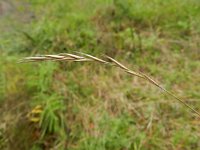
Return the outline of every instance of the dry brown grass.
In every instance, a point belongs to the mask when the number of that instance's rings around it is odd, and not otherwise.
[[[114,66],[131,75],[136,76],[145,80],[157,87],[165,93],[177,100],[194,112],[194,113],[200,117],[200,113],[181,99],[176,96],[176,95],[162,87],[162,86],[150,77],[143,73],[138,71],[133,71],[129,69],[119,62],[112,58],[108,56],[104,56],[108,59],[106,60],[105,60],[95,57],[91,55],[80,52],[75,52],[80,55],[77,55],[73,54],[63,53],[56,55],[44,55],[32,57],[27,57],[19,61],[20,62],[29,62],[48,61],[66,61],[79,62],[94,61],[98,62],[102,64]]]

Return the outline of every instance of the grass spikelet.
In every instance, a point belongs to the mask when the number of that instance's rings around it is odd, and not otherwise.
[[[72,58],[78,59],[82,59],[85,58],[77,55],[66,53],[60,53],[59,56],[68,56]]]
[[[98,58],[91,55],[80,52],[76,52],[90,58],[96,61],[107,64],[110,62],[108,62]]]

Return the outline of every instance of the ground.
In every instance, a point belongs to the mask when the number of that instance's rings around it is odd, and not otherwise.
[[[115,150],[157,150],[198,150],[200,146],[200,124],[199,117],[189,109],[148,82],[128,74],[114,67],[92,62],[52,62],[18,63],[19,60],[25,57],[46,54],[73,53],[80,51],[102,58],[107,55],[117,60],[132,70],[142,72],[151,77],[195,109],[200,113],[200,76],[200,18],[200,4],[198,0],[149,0],[85,0],[69,1],[57,0],[53,1],[47,0],[2,1],[0,3],[0,109],[0,149],[33,150],[48,149]]]

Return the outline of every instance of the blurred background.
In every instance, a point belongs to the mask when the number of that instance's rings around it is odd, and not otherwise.
[[[0,0],[0,149],[5,150],[85,150],[200,150],[200,119],[185,106],[165,94],[154,86],[145,81],[127,74],[118,69],[96,63],[84,62],[79,63],[59,62],[17,63],[20,58],[45,54],[73,53],[78,50],[98,57],[107,55],[117,60],[132,70],[140,71],[150,76],[157,81],[164,87],[175,94],[200,112],[200,9],[200,0],[194,0],[62,0]]]

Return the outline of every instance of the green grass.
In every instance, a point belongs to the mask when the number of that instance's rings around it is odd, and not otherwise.
[[[169,97],[147,82],[128,75],[115,68],[92,63],[67,63],[47,62],[18,64],[18,60],[24,57],[40,54],[56,54],[62,52],[72,53],[76,51],[82,51],[95,56],[108,55],[118,60],[131,69],[141,71],[150,76],[162,85],[199,111],[200,111],[200,87],[199,83],[200,63],[199,46],[200,34],[200,4],[198,0],[142,0],[138,1],[134,0],[86,0],[68,1],[58,0],[54,1],[46,0],[23,0],[29,3],[27,11],[21,3],[16,3],[16,9],[7,15],[0,18],[0,69],[0,149],[27,149],[38,150],[47,149],[106,150],[114,149],[119,150],[125,149],[144,150],[150,149],[175,150],[198,150],[200,146],[199,118],[185,107]],[[41,106],[41,114],[37,114],[27,117],[37,106]],[[35,115],[40,121],[31,122]]]

